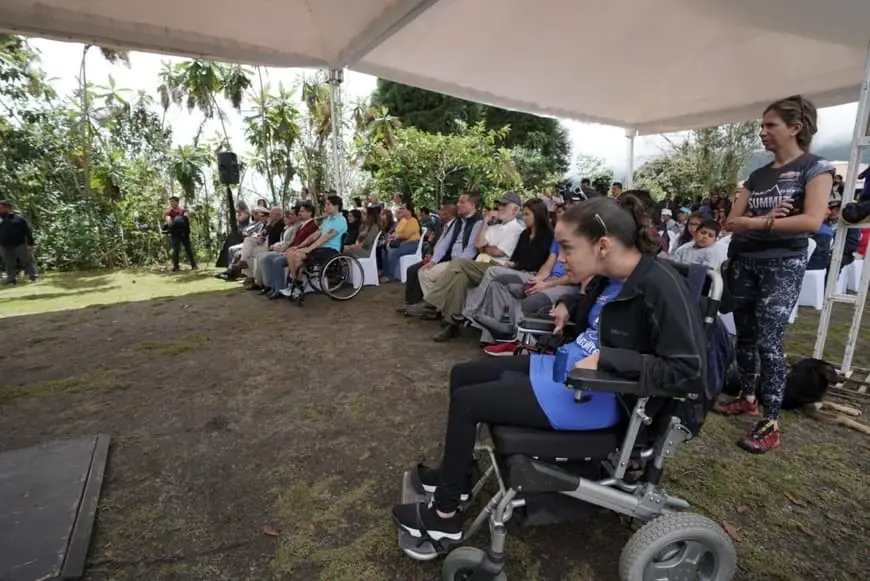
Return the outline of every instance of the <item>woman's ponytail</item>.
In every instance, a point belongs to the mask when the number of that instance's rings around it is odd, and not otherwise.
[[[635,245],[642,253],[658,253],[661,249],[660,241],[653,235],[654,229],[650,210],[653,205],[652,197],[647,190],[632,190],[622,193],[617,201],[619,205],[632,216],[637,229]]]

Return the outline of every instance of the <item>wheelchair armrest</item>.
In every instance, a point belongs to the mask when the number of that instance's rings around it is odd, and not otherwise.
[[[656,388],[648,388],[642,389],[639,382],[626,380],[599,370],[577,369],[571,369],[565,384],[578,391],[596,391],[607,392],[644,397],[661,397],[678,399],[685,396],[679,395]]]
[[[553,318],[537,317],[531,317],[529,318],[525,318],[519,321],[518,328],[527,332],[540,333],[553,333],[555,326],[555,322]],[[565,327],[573,325],[573,322],[568,321]]]

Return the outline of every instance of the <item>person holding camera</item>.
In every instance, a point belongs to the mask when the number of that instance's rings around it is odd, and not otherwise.
[[[0,254],[5,270],[6,277],[3,284],[10,285],[16,284],[17,271],[20,266],[34,283],[39,281],[32,256],[34,241],[32,231],[26,219],[20,214],[14,212],[12,202],[3,199],[0,203]]]
[[[179,272],[179,267],[180,250],[183,245],[188,260],[192,269],[198,269],[193,251],[190,236],[190,224],[187,210],[180,205],[178,197],[173,196],[169,198],[170,204],[170,208],[164,212],[164,217],[167,230],[169,234],[172,248],[172,259],[173,265],[172,272]]]

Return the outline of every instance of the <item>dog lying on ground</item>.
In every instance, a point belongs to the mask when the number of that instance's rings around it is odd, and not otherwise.
[[[834,367],[823,360],[808,358],[799,361],[792,366],[786,378],[786,385],[782,409],[791,410],[798,409],[810,404],[821,402],[827,393],[830,386],[838,380]],[[739,372],[735,364],[728,369],[725,387],[722,393],[730,397],[737,397],[741,395],[741,385]]]
[[[806,406],[823,402],[829,388],[837,382],[837,374],[835,368],[830,364],[820,359],[808,358],[799,361],[792,366],[787,376],[782,409],[787,410],[801,409]]]
[[[825,400],[829,390],[839,381],[835,368],[830,364],[820,359],[808,358],[799,361],[792,365],[787,376],[782,410],[801,410],[811,417],[820,421],[844,426],[870,435],[870,427],[851,419],[861,415],[861,411],[853,407],[832,402]],[[739,397],[741,393],[740,378],[736,366],[732,366],[727,375],[723,394],[733,397]],[[836,413],[826,412],[822,410],[831,410]]]

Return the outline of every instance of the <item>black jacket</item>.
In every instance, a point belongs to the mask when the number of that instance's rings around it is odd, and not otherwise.
[[[22,215],[15,212],[11,212],[4,217],[0,223],[0,246],[10,248],[22,245],[34,246],[34,241],[31,229],[27,221]]]
[[[690,295],[685,278],[664,263],[647,254],[624,284],[621,293],[602,308],[599,323],[599,370],[640,383],[641,395],[645,392],[644,387],[663,389],[677,395],[706,393],[706,337],[698,304]],[[586,329],[589,311],[607,284],[607,279],[596,277],[587,287],[586,296],[571,297],[565,304],[574,308],[573,318],[579,330]]]
[[[266,241],[269,247],[281,241],[285,226],[284,225],[283,220],[279,220],[266,227],[267,237]]]
[[[568,310],[571,321],[575,324],[571,327],[567,327],[564,332],[565,336],[572,339],[587,329],[589,314],[596,301],[606,287],[609,281],[606,277],[595,276],[586,286],[582,293],[572,294],[563,296],[558,302],[565,304]]]

